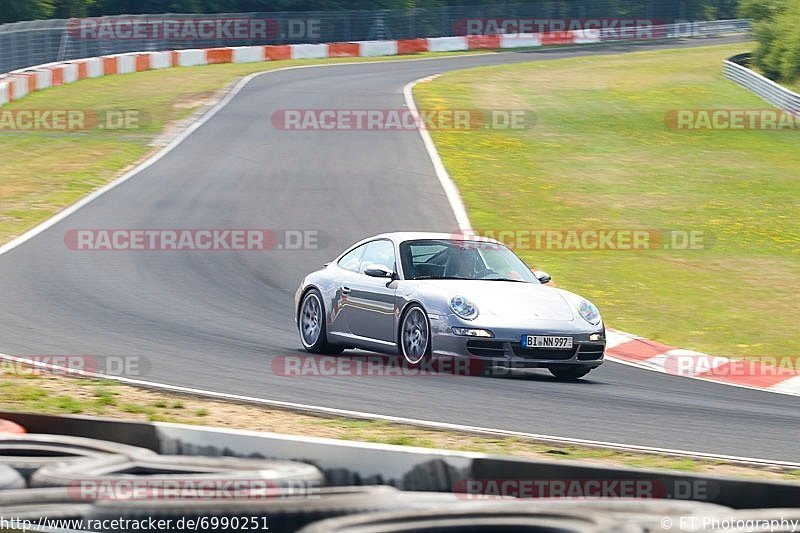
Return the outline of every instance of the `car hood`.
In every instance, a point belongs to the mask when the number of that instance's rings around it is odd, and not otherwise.
[[[515,320],[533,320],[572,321],[575,317],[572,307],[558,289],[539,284],[497,281],[467,280],[426,280],[418,286],[424,291],[426,287],[441,293],[447,299],[456,296],[464,296],[477,305],[480,313],[485,318],[491,316],[503,319]]]

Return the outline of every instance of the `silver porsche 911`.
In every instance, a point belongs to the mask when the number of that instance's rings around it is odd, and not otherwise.
[[[551,278],[544,272],[532,271],[509,248],[494,240],[433,233],[388,233],[366,239],[353,245],[325,267],[305,277],[296,292],[296,319],[302,344],[308,352],[336,354],[350,347],[402,355],[409,365],[420,365],[428,357],[475,357],[491,367],[546,368],[557,378],[578,379],[602,363],[605,349],[605,329],[598,309],[589,301],[573,293],[547,285]]]

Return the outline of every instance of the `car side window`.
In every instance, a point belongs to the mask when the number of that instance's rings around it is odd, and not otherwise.
[[[379,267],[391,272],[396,272],[394,245],[390,240],[377,240],[367,244],[361,265],[360,273],[364,273],[367,268],[374,268]]]
[[[366,245],[361,245],[344,255],[338,262],[338,266],[346,270],[354,272],[358,272],[361,264],[362,257],[366,248]]]

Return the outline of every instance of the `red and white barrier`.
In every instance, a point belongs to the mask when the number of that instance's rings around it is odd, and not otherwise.
[[[148,52],[149,61],[149,65],[150,69],[159,69],[170,68],[175,65],[173,65],[173,56],[171,52]]]
[[[507,35],[500,35],[500,48],[512,48],[535,47],[539,47],[542,43],[540,34],[527,33],[519,33],[521,34]]]
[[[266,60],[265,51],[264,46],[246,46],[244,47],[237,47],[233,48],[232,61],[234,63],[261,62]]]
[[[10,95],[10,84],[8,81],[0,80],[0,106],[4,105],[11,100]]]
[[[601,41],[600,31],[592,30],[579,30],[541,34],[480,35],[377,41],[343,42],[339,43],[250,46],[126,53],[37,66],[13,72],[0,82],[0,106],[25,96],[33,91],[74,82],[81,79],[167,68],[229,63],[242,63],[296,59],[319,59],[333,57],[372,57],[402,55],[426,52],[448,52],[481,49],[506,49],[552,45],[592,43]]]
[[[10,91],[10,100],[16,100],[26,96],[30,92],[29,85],[29,80],[30,76],[27,74],[20,73],[11,78]]]
[[[573,31],[573,39],[575,44],[584,44],[597,43],[601,42],[601,34],[600,30],[594,29],[585,29],[583,30],[577,30]]]
[[[173,62],[174,66],[182,67],[191,66],[197,66],[206,64],[206,51],[202,49],[187,49],[185,50],[178,50],[173,52]]]
[[[77,61],[79,70],[79,79],[88,78],[100,77],[105,75],[104,62],[103,58],[90,58]]]
[[[329,57],[329,45],[325,44],[296,44],[294,45],[290,45],[291,51],[291,59],[317,59]]]
[[[38,69],[34,71],[35,78],[35,82],[36,86],[34,90],[41,90],[52,86],[53,77],[52,70],[48,69]]]
[[[359,55],[362,57],[389,56],[398,55],[398,41],[362,41],[358,43],[360,48]]]
[[[455,37],[449,37],[429,38],[427,39],[428,51],[433,52],[464,51],[469,49],[468,42],[468,38],[464,36],[457,36]]]

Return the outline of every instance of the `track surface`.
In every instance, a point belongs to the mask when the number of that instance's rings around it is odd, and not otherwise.
[[[290,70],[258,76],[215,116],[159,162],[30,241],[0,257],[0,352],[15,355],[56,354],[137,355],[151,359],[152,369],[140,379],[235,394],[406,417],[552,435],[779,460],[795,460],[800,436],[800,399],[674,377],[608,362],[582,383],[557,383],[543,373],[526,379],[478,378],[447,376],[424,377],[292,378],[276,375],[271,368],[273,357],[298,353],[299,344],[292,320],[292,295],[300,279],[354,241],[369,234],[393,230],[455,230],[457,226],[417,132],[284,132],[271,127],[271,112],[283,108],[402,108],[402,88],[407,82],[439,72],[485,65],[637,50],[639,45],[606,49],[545,51]],[[325,230],[332,239],[327,249],[317,251],[229,252],[74,252],[63,243],[65,231],[88,228],[293,228]]]

